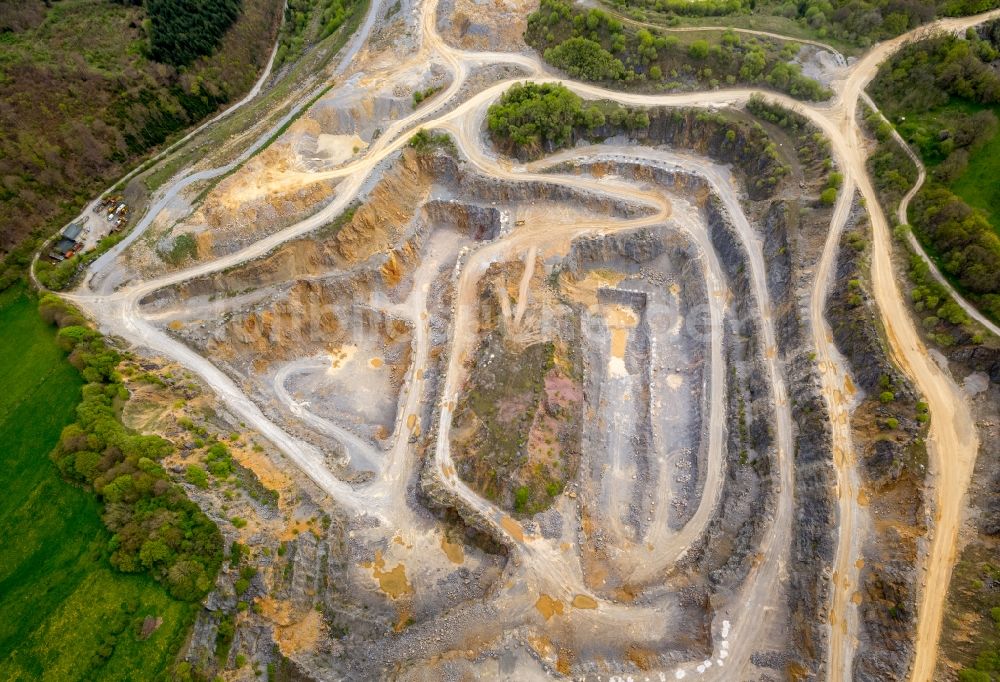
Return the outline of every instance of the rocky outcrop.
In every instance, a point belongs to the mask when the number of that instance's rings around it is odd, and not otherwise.
[[[614,262],[627,271],[630,267],[637,272],[639,265],[648,262],[663,252],[664,246],[662,235],[655,234],[652,230],[642,229],[596,237],[585,237],[574,240],[569,253],[563,262],[563,268],[577,278],[584,276],[586,270],[597,264]]]
[[[840,246],[835,278],[827,303],[827,317],[830,321],[835,342],[849,364],[853,378],[864,395],[852,416],[855,453],[860,464],[866,490],[873,490],[871,512],[883,522],[874,526],[874,535],[862,549],[866,565],[861,573],[862,599],[860,610],[862,625],[861,644],[853,662],[856,680],[904,680],[912,657],[916,622],[917,570],[915,537],[923,532],[923,457],[914,457],[914,453],[923,449],[920,441],[921,425],[915,420],[916,393],[889,357],[876,307],[868,289],[868,229],[862,208],[856,204]],[[880,401],[879,397],[885,390],[894,398]]]

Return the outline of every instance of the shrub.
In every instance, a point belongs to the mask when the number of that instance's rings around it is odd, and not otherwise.
[[[522,512],[526,511],[531,492],[530,488],[526,486],[520,486],[515,491],[514,507],[517,512]]]
[[[895,396],[893,392],[887,390],[880,393],[879,399],[881,403],[885,404],[889,403],[895,400]]]
[[[708,57],[709,51],[709,45],[707,41],[702,39],[699,39],[692,42],[688,50],[688,55],[694,59],[702,60]]]
[[[186,468],[185,477],[188,482],[197,487],[204,489],[208,487],[208,479],[205,471],[200,467],[196,465],[190,465]]]

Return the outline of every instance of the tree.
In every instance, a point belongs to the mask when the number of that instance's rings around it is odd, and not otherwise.
[[[189,64],[200,56],[210,54],[222,36],[239,15],[241,8],[241,0],[145,0],[150,28],[150,53],[153,60],[178,66]]]
[[[595,41],[580,37],[573,37],[555,47],[545,50],[544,59],[555,67],[563,69],[573,77],[594,81],[617,80],[624,78],[625,68],[622,62]]]

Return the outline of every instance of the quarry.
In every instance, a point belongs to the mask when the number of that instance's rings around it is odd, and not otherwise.
[[[889,231],[866,175],[854,105],[878,55],[843,66],[827,52],[816,67],[837,94],[830,104],[810,105],[746,87],[677,94],[623,93],[553,75],[508,24],[519,5],[456,2],[375,3],[334,85],[265,146],[230,168],[233,149],[196,162],[197,181],[169,183],[133,234],[93,264],[83,285],[67,296],[107,333],[134,347],[165,383],[162,397],[132,386],[150,405],[125,417],[134,424],[193,444],[192,433],[239,434],[238,470],[273,494],[221,496],[187,486],[229,540],[245,544],[258,571],[239,596],[226,574],[200,611],[185,660],[210,658],[221,622],[236,612],[232,653],[262,664],[282,659],[298,679],[849,680],[852,664],[874,679],[902,679],[879,659],[887,644],[916,638],[919,583],[935,581],[916,564],[939,549],[902,541],[885,557],[854,440],[866,426],[851,417],[885,374],[901,401],[951,401],[951,383],[910,336],[886,339],[881,326],[893,314],[911,331],[889,268],[856,286],[848,237],[876,260]],[[486,110],[510,85],[527,80],[562,84],[587,101],[632,107],[648,116],[648,125],[631,131],[609,120],[566,148],[524,158],[506,153],[486,129]],[[978,444],[960,405],[952,418],[934,418],[922,467],[941,452],[973,453]],[[891,532],[903,535],[924,523],[926,503],[908,468],[889,511],[906,508]],[[890,588],[906,594],[908,619],[888,629],[867,602]],[[848,331],[827,319],[843,298],[863,286],[867,315]],[[910,419],[887,448],[900,454],[925,432]],[[170,463],[178,472],[197,458],[194,444]],[[820,200],[833,172],[841,177],[834,203]],[[167,258],[181,237],[197,245],[182,259]],[[264,141],[274,131],[254,129],[247,136]]]

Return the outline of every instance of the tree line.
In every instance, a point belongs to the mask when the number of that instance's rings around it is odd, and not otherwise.
[[[668,23],[675,23],[678,17],[728,16],[753,14],[781,17],[795,22],[820,39],[834,39],[862,47],[867,47],[878,41],[897,36],[941,16],[962,16],[980,13],[1000,6],[1000,0],[696,0],[608,0],[613,6],[640,18],[656,17]]]
[[[714,88],[739,83],[760,84],[805,100],[824,100],[832,93],[813,79],[803,75],[800,65],[791,61],[799,47],[793,43],[778,46],[777,42],[755,38],[746,39],[731,31],[725,32],[717,42],[699,38],[685,43],[676,36],[661,35],[645,28],[636,28],[599,9],[581,10],[562,0],[542,0],[540,8],[529,16],[525,40],[541,52],[546,61],[576,78],[598,82],[628,83],[632,85],[674,90],[693,86]]]
[[[222,561],[222,536],[217,526],[186,495],[181,487],[171,481],[160,461],[174,450],[172,443],[158,436],[138,434],[124,427],[118,415],[129,394],[116,370],[122,356],[96,331],[88,327],[79,312],[54,295],[47,295],[38,304],[42,318],[59,327],[58,340],[85,381],[82,402],[77,406],[77,420],[65,428],[51,456],[64,479],[93,490],[102,505],[102,520],[112,534],[109,546],[111,564],[123,573],[146,573],[164,585],[173,598],[189,601],[200,600],[211,590]]]

